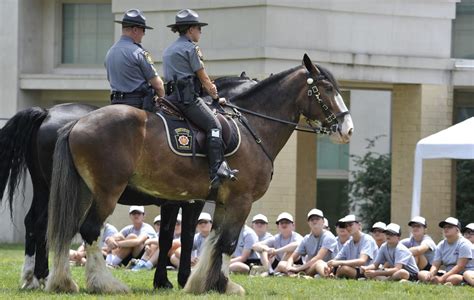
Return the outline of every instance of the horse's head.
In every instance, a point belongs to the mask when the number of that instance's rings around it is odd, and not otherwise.
[[[317,67],[310,59],[306,53],[303,58],[303,64],[306,69],[306,87],[303,96],[298,98],[297,103],[300,110],[301,114],[312,121],[319,121],[322,127],[330,129],[330,137],[332,142],[337,143],[348,143],[352,134],[354,129],[352,119],[340,93],[337,83],[331,73],[322,67]]]

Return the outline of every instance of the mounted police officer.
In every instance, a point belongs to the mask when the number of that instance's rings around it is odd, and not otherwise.
[[[107,70],[107,77],[111,86],[111,104],[125,104],[150,111],[152,111],[154,106],[153,99],[155,92],[160,97],[164,96],[164,88],[163,83],[154,66],[153,60],[148,52],[142,48],[140,44],[145,33],[145,29],[154,29],[151,27],[147,26],[145,17],[139,9],[129,9],[124,15],[122,21],[116,21],[114,22],[122,24],[122,37],[109,50],[105,59],[105,66]]]
[[[168,25],[174,33],[179,33],[179,38],[167,48],[163,52],[163,71],[169,97],[172,102],[181,109],[183,113],[188,119],[206,132],[210,179],[210,184],[212,188],[217,188],[223,179],[230,179],[234,180],[238,171],[230,169],[224,159],[224,145],[222,139],[222,129],[220,124],[215,115],[199,96],[203,88],[215,101],[219,101],[218,93],[216,87],[210,79],[206,72],[204,66],[202,53],[196,43],[198,42],[201,36],[201,28],[209,24],[198,21],[199,17],[197,13],[190,9],[183,9],[177,13],[174,24]]]

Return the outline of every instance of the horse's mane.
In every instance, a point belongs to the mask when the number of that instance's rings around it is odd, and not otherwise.
[[[266,87],[270,84],[272,84],[281,80],[289,74],[293,72],[302,67],[303,66],[297,66],[292,68],[270,76],[263,80],[259,82],[248,90],[234,97],[233,100],[240,100],[244,98],[251,97],[255,92],[260,90]],[[327,69],[318,64],[315,64],[320,71],[322,76],[324,76],[327,80],[331,82],[331,83],[338,92],[340,92],[339,85],[332,73]]]
[[[297,66],[295,67],[290,69],[271,76],[259,82],[248,90],[234,97],[233,100],[239,100],[243,98],[251,97],[255,92],[260,90],[275,82],[278,82],[289,74],[295,71],[296,69],[301,68],[301,66]]]

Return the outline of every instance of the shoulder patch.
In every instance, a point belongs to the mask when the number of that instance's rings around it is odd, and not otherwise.
[[[199,46],[196,45],[195,48],[195,50],[198,56],[201,61],[204,61],[204,58],[200,49]]]
[[[143,51],[143,54],[147,62],[152,65],[154,64],[153,58],[152,58],[150,53],[147,51]]]

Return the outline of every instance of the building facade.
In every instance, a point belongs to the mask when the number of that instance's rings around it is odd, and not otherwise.
[[[349,155],[364,155],[368,140],[381,135],[373,151],[392,154],[392,175],[391,216],[393,222],[405,225],[410,217],[414,152],[418,140],[453,124],[459,116],[474,114],[474,1],[435,0],[431,1],[400,0],[396,1],[352,1],[344,0],[322,1],[275,0],[211,1],[81,0],[5,0],[0,2],[0,22],[6,30],[0,36],[0,68],[0,127],[19,110],[33,106],[47,107],[66,102],[82,102],[100,106],[108,104],[109,92],[103,61],[106,51],[120,37],[120,25],[113,23],[114,19],[119,20],[127,9],[137,6],[146,14],[147,23],[156,29],[147,30],[143,44],[152,54],[160,74],[163,49],[177,37],[165,26],[173,22],[177,11],[185,7],[195,9],[210,26],[203,27],[202,46],[208,71],[213,77],[237,75],[244,71],[250,76],[261,79],[300,64],[304,53],[308,53],[312,60],[328,68],[338,79],[355,124],[355,131],[351,145],[335,146],[324,138],[305,133],[295,132],[275,162],[275,173],[268,192],[254,204],[251,215],[264,212],[272,222],[281,211],[288,211],[296,217],[297,230],[307,232],[306,211],[315,206],[326,211],[332,224],[342,216],[347,196],[343,189],[355,167]],[[425,161],[423,178],[422,213],[433,227],[431,234],[439,238],[440,232],[434,226],[440,220],[455,214],[454,163],[450,160]],[[11,230],[0,234],[0,241],[21,241],[23,237],[22,221],[31,194],[28,190],[25,202],[17,201],[14,223],[10,222],[6,208],[2,210],[0,222]],[[118,206],[110,221],[119,227],[128,223],[127,208]],[[149,223],[159,210],[147,209]]]

